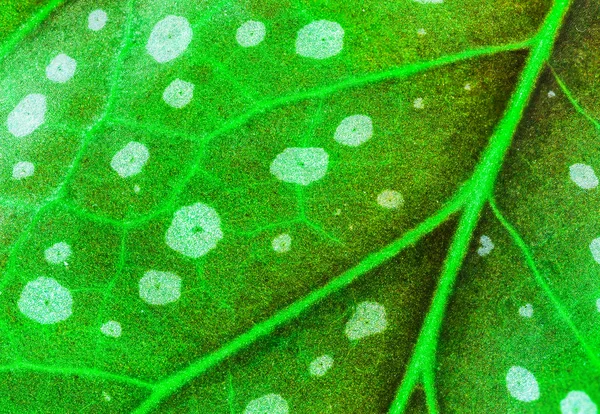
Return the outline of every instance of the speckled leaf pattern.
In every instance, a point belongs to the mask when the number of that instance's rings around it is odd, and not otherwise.
[[[208,413],[223,414],[366,413],[526,413],[597,414],[600,397],[600,299],[599,150],[600,4],[590,0],[481,0],[321,1],[209,0],[52,0],[48,2],[9,0],[0,11],[0,413]]]

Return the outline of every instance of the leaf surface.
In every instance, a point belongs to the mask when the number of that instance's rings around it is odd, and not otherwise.
[[[596,413],[600,363],[596,334],[600,233],[594,219],[600,169],[594,143],[599,131],[596,83],[599,9],[595,2],[419,2],[191,2],[82,0],[41,4],[19,28],[7,30],[0,52],[0,168],[1,362],[3,412],[191,412],[232,413],[527,412]]]

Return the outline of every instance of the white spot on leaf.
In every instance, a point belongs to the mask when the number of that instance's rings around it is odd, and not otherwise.
[[[108,20],[107,14],[104,10],[98,9],[91,12],[88,16],[88,28],[93,31],[98,31],[104,28]]]
[[[46,77],[50,80],[54,82],[60,83],[64,83],[70,80],[74,76],[76,69],[77,64],[74,59],[65,54],[59,54],[54,58],[46,68]]]
[[[378,194],[377,199],[377,203],[382,207],[388,209],[396,209],[404,204],[404,200],[400,192],[393,190],[387,189]]]
[[[7,127],[10,133],[16,137],[23,137],[32,133],[44,123],[47,109],[46,97],[41,94],[29,94],[22,99],[9,114],[7,120]]]
[[[236,33],[236,39],[239,45],[243,47],[252,47],[256,46],[261,43],[264,39],[266,35],[266,27],[262,22],[250,20],[242,24],[238,29]]]
[[[181,278],[172,272],[167,272],[152,270],[146,272],[139,282],[139,296],[146,302],[152,305],[165,305],[176,301],[180,298],[181,292]]]
[[[364,115],[352,115],[343,119],[336,129],[334,136],[335,141],[343,145],[355,147],[361,145],[372,137],[373,133],[373,127],[371,117]]]
[[[182,108],[190,103],[193,98],[194,84],[178,79],[174,79],[165,89],[162,96],[164,101],[170,106],[174,108]]]
[[[316,59],[325,59],[336,55],[340,53],[343,47],[344,30],[338,23],[325,20],[319,20],[310,23],[299,30],[297,36],[295,44],[297,54],[301,56]]]
[[[413,107],[416,109],[423,109],[424,107],[424,99],[422,98],[416,98],[413,103]]]
[[[101,331],[104,335],[116,338],[121,336],[122,332],[122,328],[120,323],[116,321],[111,320],[103,324],[100,329]]]
[[[66,260],[70,257],[72,253],[70,245],[65,242],[59,242],[54,244],[45,250],[44,254],[46,261],[52,264],[64,264]]]
[[[276,236],[272,241],[272,247],[275,252],[280,253],[284,253],[290,251],[292,242],[292,239],[290,235],[286,233]]]
[[[279,179],[285,182],[299,184],[305,186],[324,177],[327,171],[329,157],[323,148],[286,148],[283,152],[276,156],[270,167],[270,172]]]
[[[425,36],[427,33],[425,29],[424,28],[420,28],[419,30],[418,28],[417,34],[420,36]]]
[[[598,237],[591,241],[589,248],[592,255],[592,256],[596,262],[600,264],[600,237]]]
[[[54,278],[39,277],[32,281],[28,282],[22,292],[18,301],[18,308],[25,316],[41,324],[54,324],[65,320],[71,316],[72,312],[72,296],[69,290],[61,285]]]
[[[489,254],[494,248],[495,247],[490,237],[486,235],[482,235],[479,240],[480,244],[480,246],[477,251],[478,255],[481,256],[485,256]]]
[[[187,49],[192,39],[193,31],[187,19],[180,16],[169,15],[155,24],[152,30],[146,45],[147,52],[159,63],[164,63],[177,58]]]
[[[531,372],[524,368],[519,366],[512,366],[508,371],[506,377],[506,386],[511,396],[516,399],[523,402],[529,402],[537,400],[540,396],[539,386],[535,377]]]
[[[149,158],[149,152],[146,146],[138,142],[131,141],[122,149],[115,154],[112,159],[110,164],[113,170],[115,170],[121,177],[125,178],[139,174]]]
[[[556,95],[554,91],[550,90],[547,94],[548,98],[554,98]]]
[[[253,400],[248,403],[244,411],[244,414],[289,414],[289,407],[287,402],[281,395],[272,393],[273,394],[268,394]]]
[[[531,318],[533,316],[533,312],[534,312],[532,304],[528,303],[520,307],[518,311],[520,316],[527,318]]]
[[[413,0],[416,2],[422,4],[439,4],[443,3],[443,0]]]
[[[323,355],[316,358],[310,363],[309,370],[310,375],[319,377],[324,376],[327,372],[333,365],[334,359],[329,355]]]
[[[211,207],[202,203],[197,203],[190,206],[183,207],[175,213],[171,225],[166,233],[166,242],[169,247],[178,252],[186,256],[193,258],[197,258],[203,256],[216,247],[218,241],[222,239],[223,235],[220,225],[220,219],[216,211]]]
[[[346,336],[351,340],[357,340],[365,337],[383,332],[387,326],[387,320],[384,306],[376,302],[370,302],[367,301],[359,303],[353,315],[346,324],[345,329]]]
[[[569,172],[571,180],[579,187],[586,190],[595,188],[598,186],[599,182],[598,178],[595,173],[592,167],[588,165],[577,163],[579,164],[574,164],[569,167]]]
[[[29,177],[33,175],[35,171],[35,167],[33,163],[25,161],[17,162],[13,167],[12,174],[12,179],[20,180]]]
[[[597,406],[585,392],[581,391],[570,391],[567,395],[560,403],[561,414],[597,414]]]

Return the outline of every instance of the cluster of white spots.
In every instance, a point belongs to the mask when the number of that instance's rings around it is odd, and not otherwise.
[[[324,177],[328,169],[329,156],[323,148],[303,148],[293,147],[291,148],[286,148],[282,153],[278,154],[270,166],[270,172],[279,179],[285,182],[299,184],[305,186]]]
[[[425,29],[423,28],[421,28],[417,30],[417,35],[421,36],[425,36],[427,33]]]
[[[244,414],[289,414],[289,406],[286,400],[281,395],[277,394],[271,393],[250,401],[247,405],[244,411]]]
[[[103,390],[102,395],[105,401],[111,401],[112,397],[105,391],[104,392]]]
[[[194,88],[194,84],[189,82],[184,81],[179,79],[175,79],[166,87],[164,91],[162,96],[164,101],[171,107],[179,109],[184,107],[190,103],[193,98]]]
[[[47,109],[46,97],[41,94],[29,94],[22,99],[9,114],[7,118],[7,127],[10,133],[16,137],[23,137],[32,133],[44,123]]]
[[[379,193],[377,197],[377,203],[382,207],[388,209],[396,209],[400,207],[404,204],[404,199],[400,192],[394,190],[386,189]]]
[[[533,317],[533,312],[534,312],[532,304],[528,303],[518,308],[520,309],[518,311],[518,312],[520,316],[527,318],[529,318]]]
[[[547,94],[548,98],[554,98],[556,95],[554,91],[550,90]]]
[[[598,410],[596,405],[586,393],[582,391],[570,391],[567,395],[560,403],[561,414],[597,414]]]
[[[35,171],[35,167],[33,163],[26,161],[22,161],[16,163],[13,167],[12,174],[12,178],[18,180],[24,179],[33,175]]]
[[[88,28],[93,31],[98,31],[104,28],[108,20],[108,17],[106,12],[100,9],[93,10],[88,16]]]
[[[280,253],[284,253],[290,251],[292,242],[292,239],[290,235],[286,233],[284,233],[275,237],[272,241],[272,247],[275,252]]]
[[[369,116],[363,115],[353,115],[345,118],[341,121],[336,130],[334,136],[335,141],[343,145],[355,147],[360,145],[369,140],[373,134],[373,127],[372,120]]]
[[[358,305],[353,315],[346,324],[345,329],[346,336],[351,340],[357,340],[365,337],[383,332],[387,326],[387,320],[384,306],[376,302],[370,302],[366,301],[358,304]]]
[[[319,377],[324,376],[327,372],[333,365],[334,359],[329,355],[323,355],[316,358],[310,363],[309,367],[309,371],[310,375]]]
[[[578,163],[570,166],[569,169],[570,178],[575,184],[581,188],[586,190],[596,188],[599,184],[599,180],[594,171],[592,167],[588,165]]]
[[[416,98],[413,103],[413,107],[416,109],[423,109],[424,107],[424,99],[422,98]]]
[[[589,246],[590,251],[595,261],[600,264],[600,237],[599,237],[592,240]]]
[[[539,385],[534,375],[528,370],[519,366],[512,366],[508,371],[506,377],[506,386],[511,396],[516,399],[523,402],[529,402],[537,400],[540,396]]]
[[[165,305],[176,301],[180,298],[181,292],[181,278],[177,275],[171,272],[167,272],[152,270],[146,272],[139,282],[139,296],[146,302],[152,305]]]
[[[266,28],[263,22],[250,20],[245,22],[237,29],[236,36],[236,40],[240,46],[245,47],[253,47],[259,45],[264,39],[266,35]]]
[[[192,205],[183,207],[175,212],[172,222],[166,233],[166,244],[174,250],[188,257],[195,258],[201,257],[216,247],[218,242],[223,238],[223,233],[221,229],[221,223],[218,213],[211,207],[202,203],[197,203]]]
[[[472,89],[472,87],[470,83],[466,83],[464,86],[464,90],[469,91],[473,90]]]
[[[132,141],[124,145],[126,146],[116,153],[113,157],[110,164],[111,168],[117,172],[121,177],[125,178],[139,174],[149,158],[149,151],[146,146],[138,142]]]
[[[64,83],[70,80],[74,76],[76,69],[77,63],[74,59],[63,53],[56,56],[50,63],[46,68],[46,76],[50,81],[58,83]]]
[[[100,329],[103,334],[107,336],[116,338],[121,336],[122,332],[122,328],[120,323],[116,321],[112,320],[108,321],[101,326]]]
[[[482,235],[479,240],[480,246],[477,250],[477,254],[480,256],[486,256],[491,253],[491,252],[494,248],[495,247],[490,237],[486,235]]]
[[[152,30],[146,45],[147,52],[159,63],[164,63],[177,58],[187,49],[192,39],[193,33],[191,26],[186,18],[179,16],[169,15],[155,24]]]
[[[72,252],[71,248],[69,244],[65,242],[58,242],[47,248],[44,252],[44,256],[47,262],[54,264],[64,264],[69,257],[71,256]]]
[[[343,28],[336,22],[323,20],[314,21],[305,26],[298,31],[295,46],[297,54],[301,56],[316,59],[325,59],[339,54],[343,48],[344,32]]]
[[[41,324],[54,324],[65,320],[71,316],[73,299],[69,290],[52,278],[43,277],[40,277],[27,283],[22,292],[18,301],[18,308],[25,316]]]

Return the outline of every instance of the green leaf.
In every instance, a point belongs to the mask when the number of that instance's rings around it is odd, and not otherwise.
[[[6,4],[0,36],[0,264],[2,271],[0,286],[0,412],[265,413],[358,413],[519,412],[596,413],[600,397],[600,341],[595,333],[600,315],[600,231],[596,222],[600,173],[598,84],[600,5],[591,1],[520,2],[484,1],[313,2],[113,0]]]

